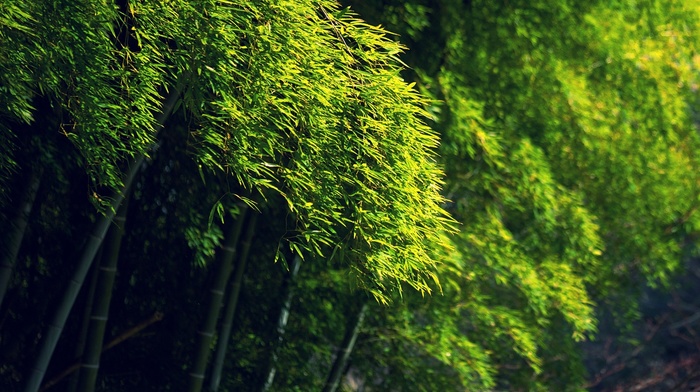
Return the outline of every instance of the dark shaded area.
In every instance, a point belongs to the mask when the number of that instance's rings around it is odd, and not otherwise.
[[[633,390],[655,392],[685,391],[696,390],[700,385],[700,259],[692,258],[686,264],[683,272],[669,291],[647,289],[641,300],[641,319],[628,329],[622,329],[615,325],[610,314],[601,316],[600,329],[597,340],[583,345],[586,363],[590,375],[588,387],[591,391],[606,392],[629,391]]]

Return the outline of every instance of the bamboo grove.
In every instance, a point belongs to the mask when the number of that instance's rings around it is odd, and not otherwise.
[[[622,327],[638,317],[637,302],[646,287],[669,287],[695,253],[700,183],[696,105],[699,61],[700,6],[689,0],[614,2],[413,0],[339,3],[323,0],[191,1],[29,1],[7,0],[0,3],[0,300],[0,389],[10,391],[173,391],[230,390],[290,391],[583,390],[588,379],[582,343],[596,338],[597,320],[607,313]]]

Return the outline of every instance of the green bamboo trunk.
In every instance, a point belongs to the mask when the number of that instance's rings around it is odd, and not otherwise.
[[[9,232],[7,238],[7,245],[4,250],[0,262],[0,307],[2,304],[6,293],[8,289],[16,259],[22,243],[28,222],[28,218],[32,210],[35,198],[41,182],[42,170],[33,170],[30,176],[27,188],[23,194],[22,204],[18,211],[9,228]]]
[[[90,318],[92,311],[99,274],[99,269],[95,265],[91,270],[90,274],[88,291],[83,312],[80,330],[76,341],[75,354],[74,358],[79,362],[83,356],[90,324]],[[65,392],[76,392],[78,385],[79,371],[71,377]],[[102,247],[96,258],[101,260],[104,247]],[[47,383],[44,383],[41,390],[45,390]]]
[[[242,285],[243,278],[251,245],[254,232],[254,226],[248,230],[242,243],[241,252],[235,267],[235,273],[230,285],[229,294],[217,344],[210,382],[210,391],[217,391],[220,384],[223,367],[236,309]],[[250,224],[255,224],[255,221]]]
[[[128,198],[121,206],[115,219],[104,247],[104,251],[102,261],[99,267],[99,275],[88,333],[78,381],[78,392],[92,392],[95,388],[106,326],[109,314],[109,310],[121,245],[128,206]]]
[[[323,392],[335,392],[339,385],[341,377],[353,348],[359,334],[362,323],[366,315],[368,309],[368,305],[365,301],[360,311],[356,316],[354,320],[349,324],[341,346],[339,349],[325,385]]]
[[[125,176],[122,191],[116,194],[109,209],[99,218],[89,236],[82,254],[77,264],[77,268],[72,277],[61,301],[52,319],[47,327],[39,353],[28,375],[24,392],[38,392],[52,356],[73,305],[88,272],[110,226],[115,213],[121,204],[124,198],[131,190],[131,186],[145,159],[143,154],[137,157],[130,163],[129,168]],[[157,116],[158,123],[162,126],[174,107],[179,97],[179,88],[170,90],[171,91],[163,106],[163,112]]]
[[[190,381],[189,392],[198,392],[202,390],[206,368],[210,352],[210,347],[213,337],[221,306],[225,288],[231,274],[233,262],[236,252],[237,243],[241,233],[245,216],[241,214],[235,224],[231,227],[226,235],[225,241],[217,256],[218,259],[215,279],[209,291],[209,304],[206,317],[201,329],[197,332],[199,336],[196,351],[194,364],[190,373]],[[248,236],[254,230],[257,214],[251,216],[247,229]]]
[[[96,224],[78,263],[78,267],[70,281],[59,306],[47,329],[40,352],[32,369],[24,392],[37,392],[40,386],[55,348],[62,332],[64,326],[94,258],[99,249],[114,216],[111,208]],[[131,175],[133,176],[128,183],[130,187],[141,161],[132,166]],[[124,196],[116,197],[111,207],[118,208]]]
[[[278,319],[277,330],[277,335],[278,339],[277,344],[273,346],[270,362],[268,374],[262,389],[263,392],[268,391],[273,384],[276,373],[276,369],[278,358],[278,350],[282,344],[291,307],[291,303],[294,296],[293,283],[301,264],[301,257],[297,254],[293,261],[289,277],[286,288],[285,299]]]

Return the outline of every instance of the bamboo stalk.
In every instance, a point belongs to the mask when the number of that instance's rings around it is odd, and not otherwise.
[[[2,254],[2,258],[0,261],[0,307],[2,304],[6,293],[8,289],[15,263],[25,234],[29,216],[32,210],[36,195],[40,185],[43,172],[41,169],[36,169],[31,172],[27,188],[23,194],[22,203],[15,216],[11,224],[6,248]]]
[[[51,358],[76,298],[84,281],[86,275],[91,266],[96,254],[102,243],[116,211],[121,204],[126,194],[130,192],[132,184],[145,159],[145,154],[139,154],[129,166],[121,191],[116,194],[109,208],[96,223],[90,235],[87,243],[77,264],[77,268],[72,277],[54,316],[48,326],[39,354],[36,359],[27,378],[27,383],[24,392],[37,392],[43,380]],[[174,107],[179,97],[179,89],[172,89],[163,106],[163,111],[156,118],[161,127]]]
[[[126,340],[134,336],[147,327],[163,319],[164,315],[160,312],[155,312],[152,316],[133,327],[123,332],[102,347],[102,352],[105,352]],[[41,387],[40,392],[43,392],[57,384],[66,377],[79,369],[80,369],[81,361],[76,361]]]
[[[250,225],[241,247],[241,253],[237,262],[233,279],[231,280],[228,299],[220,331],[220,335],[217,344],[210,382],[210,391],[217,391],[220,384],[224,361],[232,328],[233,322],[242,285],[243,278],[252,242],[256,222],[254,219]]]
[[[96,289],[99,273],[99,269],[93,266],[91,273],[86,302],[83,312],[80,329],[76,343],[74,359],[79,360],[83,357],[90,323],[90,318],[94,301],[94,294]],[[66,390],[68,392],[77,392],[78,378],[79,374],[75,374],[70,381]],[[97,255],[97,259],[102,259],[103,246]]]
[[[109,238],[104,247],[105,255],[99,268],[99,273],[96,296],[93,306],[86,346],[81,365],[78,384],[78,392],[89,392],[94,391],[98,373],[100,359],[106,326],[109,315],[109,310],[114,282],[115,278],[128,207],[128,197],[120,207],[109,234]]]
[[[291,307],[291,303],[295,294],[292,285],[300,267],[301,263],[301,257],[297,254],[293,261],[290,275],[287,284],[284,302],[278,319],[277,330],[277,334],[278,340],[276,345],[272,349],[272,350],[268,375],[262,389],[263,392],[268,391],[273,384],[276,373],[276,367],[278,359],[278,350],[282,344]]]
[[[206,367],[211,349],[210,348],[219,314],[226,286],[228,282],[232,269],[233,260],[236,254],[236,249],[242,230],[243,223],[246,216],[242,213],[238,218],[235,225],[230,228],[226,236],[225,244],[222,247],[218,255],[220,259],[217,265],[217,270],[214,283],[210,289],[209,296],[209,305],[206,318],[202,327],[198,332],[199,337],[196,349],[195,359],[193,367],[190,373],[190,381],[189,392],[198,392],[202,390],[205,374]],[[251,218],[247,228],[247,233],[253,232],[257,216],[255,213]],[[245,206],[243,212],[248,211]]]
[[[361,325],[366,315],[368,308],[367,302],[365,302],[356,317],[346,330],[345,336],[337,354],[325,386],[322,392],[335,392],[339,385],[341,376],[346,365],[360,331]]]

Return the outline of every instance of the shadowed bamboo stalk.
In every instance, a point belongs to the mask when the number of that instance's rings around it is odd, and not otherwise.
[[[122,189],[114,197],[110,206],[98,220],[92,230],[76,268],[62,299],[54,315],[47,328],[40,351],[27,378],[27,383],[24,392],[37,392],[42,382],[50,361],[67,319],[86,276],[110,226],[115,213],[121,204],[124,198],[131,190],[131,186],[145,159],[145,154],[139,154],[131,163],[124,179]],[[173,109],[179,97],[179,89],[172,89],[163,106],[163,111],[157,117],[158,124],[161,128]]]
[[[24,193],[21,206],[18,210],[9,228],[7,244],[0,261],[0,306],[2,305],[4,298],[9,286],[15,262],[21,246],[28,222],[28,218],[31,212],[41,180],[43,170],[39,169],[34,169],[31,173],[27,188]]]
[[[287,284],[284,302],[278,319],[277,332],[278,342],[273,346],[271,356],[269,370],[265,383],[261,391],[265,392],[269,390],[274,380],[276,372],[276,368],[278,357],[278,351],[282,343],[285,332],[288,319],[290,313],[291,303],[294,296],[293,283],[301,264],[301,257],[297,254],[293,261],[289,278]]]
[[[94,391],[96,383],[105,331],[108,318],[113,286],[115,278],[128,207],[128,197],[120,207],[109,234],[108,239],[104,247],[104,255],[100,264],[96,295],[94,300],[86,344],[79,375],[78,392],[89,392]]]
[[[233,260],[236,254],[236,249],[240,236],[245,218],[245,213],[248,207],[244,207],[243,212],[238,218],[235,224],[229,230],[227,234],[223,245],[217,255],[218,261],[215,279],[209,291],[209,305],[206,317],[201,329],[197,332],[199,336],[196,351],[194,364],[190,373],[190,381],[189,392],[198,392],[202,390],[207,363],[211,349],[210,348],[219,314],[225,289],[229,279],[232,270]],[[251,216],[247,228],[248,235],[254,230],[257,214]]]
[[[346,365],[349,357],[353,349],[363,321],[366,315],[368,308],[367,302],[365,302],[353,322],[348,325],[345,336],[337,354],[325,386],[322,392],[335,392],[339,385],[341,376]]]
[[[123,332],[102,347],[102,352],[105,352],[137,334],[144,329],[153,324],[163,319],[164,314],[160,312],[155,312],[152,316],[133,327]],[[40,392],[42,392],[52,387],[57,384],[66,377],[76,371],[80,368],[80,362],[75,362],[45,384],[41,387]]]
[[[228,298],[217,344],[210,382],[210,391],[217,391],[220,383],[223,366],[230,336],[241,287],[254,232],[254,225],[247,233],[242,243],[240,255],[236,263],[234,276],[231,282],[229,290],[229,298]],[[255,224],[255,221],[250,224]]]
[[[90,324],[90,318],[92,311],[99,272],[97,267],[92,268],[88,290],[86,303],[83,310],[81,325],[76,344],[74,357],[78,362],[82,358],[84,353]],[[79,374],[75,374],[69,382],[66,392],[77,392]],[[101,260],[104,247],[102,247],[95,258]]]

